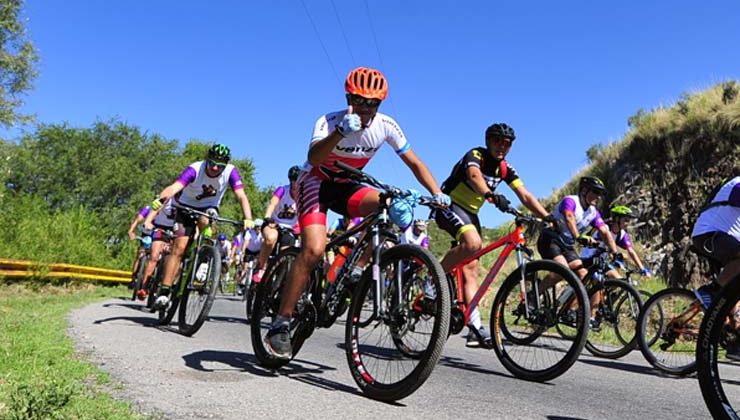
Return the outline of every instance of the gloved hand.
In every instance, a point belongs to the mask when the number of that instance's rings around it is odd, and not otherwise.
[[[413,209],[418,203],[421,194],[415,190],[409,190],[406,196],[393,198],[393,199],[389,208],[389,216],[392,222],[394,223],[404,230],[413,222]]]
[[[492,191],[488,191],[484,196],[488,202],[494,204],[500,211],[505,212],[510,208],[510,201],[504,196],[500,194],[493,193]]]
[[[451,199],[450,198],[447,194],[441,192],[433,195],[433,200],[435,204],[441,206],[445,207],[449,207],[451,203]]]
[[[585,234],[580,234],[576,239],[576,240],[580,245],[585,246],[589,246],[592,242],[592,238],[589,236]]]
[[[650,270],[647,268],[645,267],[640,270],[640,274],[643,276],[651,276],[652,274]]]
[[[273,218],[271,217],[265,217],[262,224],[265,225],[271,225],[275,223]]]
[[[245,219],[243,222],[243,230],[245,230],[245,231],[254,227],[255,226],[255,222],[251,219]]]
[[[352,113],[352,107],[350,106],[347,112],[343,117],[341,121],[336,125],[336,128],[342,137],[345,137],[350,134],[359,131],[361,128],[361,120],[359,115]]]
[[[163,202],[162,198],[161,198],[157,197],[159,198],[154,199],[151,204],[151,209],[156,211],[160,209],[162,206]]]
[[[612,254],[612,264],[620,268],[625,268],[624,259],[621,253],[617,252],[616,252]]]
[[[553,226],[555,226],[557,222],[556,221],[555,217],[551,214],[549,214],[542,219],[545,222],[549,223]]]

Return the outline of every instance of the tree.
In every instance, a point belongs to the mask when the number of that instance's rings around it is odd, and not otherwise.
[[[26,38],[25,28],[19,17],[23,0],[0,0],[0,124],[8,128],[17,122],[26,122],[30,120],[30,116],[20,114],[17,109],[23,104],[22,95],[32,87],[32,81],[37,75],[35,65],[38,61],[37,53],[31,41]]]

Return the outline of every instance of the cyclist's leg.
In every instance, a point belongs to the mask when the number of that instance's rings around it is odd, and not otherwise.
[[[142,285],[142,289],[146,289],[149,280],[153,273],[160,258],[165,245],[165,241],[155,239],[152,244],[150,258],[145,269],[144,278]]]
[[[268,225],[262,228],[262,233],[263,241],[260,250],[256,265],[256,269],[264,269],[268,257],[272,251],[276,244],[278,239],[278,230],[274,227]]]
[[[449,272],[461,261],[479,250],[481,245],[479,224],[476,216],[467,212],[454,203],[447,208],[435,210],[433,216],[438,226],[458,241],[458,245],[450,249],[445,255],[441,261],[442,268],[445,272]]]
[[[134,279],[138,270],[139,262],[141,257],[146,251],[146,250],[143,246],[139,246],[137,250],[136,255],[133,262],[132,271],[132,279]]]

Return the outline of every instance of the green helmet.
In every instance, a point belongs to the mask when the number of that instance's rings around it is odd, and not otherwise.
[[[219,143],[212,145],[207,154],[207,159],[210,160],[221,163],[228,163],[231,158],[231,154],[230,150],[227,146],[223,144]]]
[[[630,208],[626,206],[622,205],[613,206],[610,210],[611,215],[615,217],[625,217],[633,218],[637,217],[635,216]]]

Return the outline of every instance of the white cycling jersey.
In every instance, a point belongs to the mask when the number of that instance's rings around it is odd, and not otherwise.
[[[553,215],[557,222],[558,227],[563,237],[572,238],[571,233],[567,226],[565,215],[565,210],[570,211],[574,214],[576,222],[576,226],[579,233],[584,233],[591,227],[597,228],[606,225],[596,207],[590,206],[586,209],[582,208],[578,194],[564,197],[554,208]]]
[[[428,235],[424,232],[422,232],[418,235],[415,234],[413,225],[408,227],[400,237],[400,242],[403,244],[411,244],[418,245],[424,248],[429,248],[429,239]]]
[[[260,249],[263,242],[263,238],[260,231],[253,229],[249,229],[244,236],[244,240],[246,243],[246,248],[248,252],[255,253],[259,253]]]
[[[296,203],[292,196],[290,189],[290,185],[284,185],[276,189],[273,196],[279,198],[279,202],[271,214],[272,219],[279,225],[291,229],[297,224],[297,210]]]
[[[348,135],[338,143],[327,159],[316,167],[312,167],[308,162],[303,168],[321,179],[329,179],[328,173],[342,171],[334,165],[337,160],[355,168],[360,169],[366,165],[384,143],[388,143],[399,156],[411,149],[403,132],[394,119],[382,113],[377,113],[368,127]],[[319,118],[316,122],[311,140],[311,144],[327,137],[341,121],[346,112],[345,110],[327,114]]]
[[[217,177],[211,177],[206,174],[206,161],[199,161],[189,165],[176,180],[185,186],[177,200],[179,203],[199,209],[214,208],[218,208],[227,189],[227,185],[231,186],[232,190],[237,190],[243,188],[242,182],[237,168],[233,165],[227,164],[224,170]]]
[[[740,194],[740,176],[736,176],[722,186],[710,203],[727,202],[727,205],[717,205],[709,208],[700,214],[696,222],[691,236],[694,237],[711,232],[724,232],[740,241],[740,209],[737,205]]]

